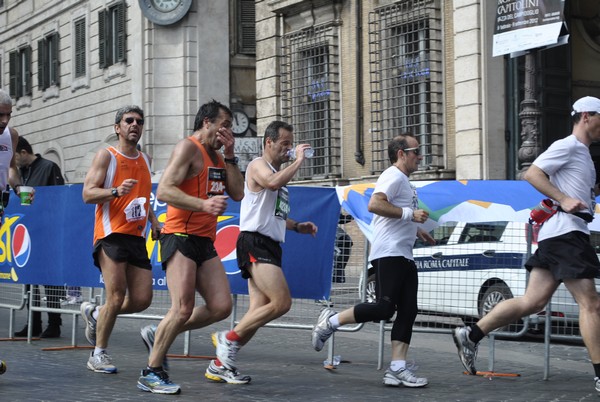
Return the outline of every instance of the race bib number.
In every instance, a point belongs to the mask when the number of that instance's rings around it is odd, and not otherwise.
[[[289,198],[289,193],[287,187],[281,187],[278,191],[276,203],[275,216],[284,220],[286,220],[290,211]]]
[[[208,167],[207,193],[209,197],[216,195],[222,195],[225,193],[226,185],[225,187],[226,179],[226,174],[225,169],[216,167]]]
[[[143,220],[146,218],[146,211],[144,207],[146,202],[146,197],[139,197],[131,201],[124,210],[125,215],[127,222],[131,222]]]

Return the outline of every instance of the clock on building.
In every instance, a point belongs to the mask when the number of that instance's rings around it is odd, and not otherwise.
[[[233,114],[231,131],[236,135],[242,135],[248,130],[249,126],[249,119],[246,113],[240,110],[232,111]]]
[[[147,19],[158,25],[169,25],[178,21],[186,15],[190,8],[193,0],[138,0],[142,12]]]

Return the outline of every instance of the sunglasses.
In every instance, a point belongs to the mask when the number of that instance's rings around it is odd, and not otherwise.
[[[417,156],[421,155],[418,147],[414,147],[412,148],[407,148],[402,150],[406,153],[410,151],[411,151]]]
[[[124,119],[125,122],[130,125],[135,121],[140,126],[144,125],[144,119],[136,119],[132,117],[128,117]]]

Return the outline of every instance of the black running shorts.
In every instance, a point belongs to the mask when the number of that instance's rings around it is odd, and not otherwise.
[[[281,267],[282,251],[280,243],[272,239],[257,232],[244,232],[239,233],[236,246],[237,261],[243,278],[247,279],[251,277],[250,273],[248,269],[253,262],[266,263]]]
[[[589,235],[579,231],[574,231],[562,235],[544,240],[539,243],[536,252],[527,261],[525,265],[526,269],[530,271],[534,267],[544,268],[550,270],[556,280],[571,279],[594,278],[600,274],[600,263],[594,249],[591,245]]]
[[[105,254],[111,259],[117,262],[126,262],[131,265],[150,270],[152,269],[151,264],[146,247],[146,239],[142,237],[133,235],[117,233],[113,233],[97,241],[94,246],[93,255],[94,265],[101,269],[99,262],[98,255],[100,249],[104,250]]]
[[[211,239],[206,237],[184,234],[161,234],[159,239],[161,247],[161,257],[163,270],[167,270],[167,263],[174,253],[178,250],[186,257],[194,261],[198,267],[206,261],[218,256],[217,252]]]

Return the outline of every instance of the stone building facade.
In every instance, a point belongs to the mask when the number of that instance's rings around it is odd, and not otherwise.
[[[141,146],[153,159],[153,169],[161,171],[176,141],[191,133],[197,106],[214,98],[245,114],[251,125],[238,135],[238,152],[245,163],[260,153],[261,136],[270,121],[280,118],[294,124],[297,142],[309,141],[317,153],[296,176],[297,184],[332,185],[374,180],[388,164],[385,146],[393,135],[407,131],[418,135],[424,159],[413,180],[466,179],[516,179],[534,156],[556,139],[569,134],[569,110],[572,101],[584,95],[600,96],[600,80],[596,73],[600,66],[600,7],[595,0],[567,0],[564,8],[570,33],[569,44],[522,57],[492,57],[492,41],[497,1],[465,0],[178,0],[190,8],[179,20],[163,25],[150,21],[141,8],[153,0],[0,0],[0,86],[11,91],[15,102],[12,124],[33,144],[34,150],[59,164],[70,182],[82,182],[96,150],[116,141],[112,127],[115,110],[126,104],[138,104],[145,110],[146,124]],[[534,128],[524,128],[526,118],[535,120]],[[600,149],[592,148],[593,157],[600,157]]]
[[[152,158],[155,171],[164,168],[174,144],[192,132],[194,117],[200,104],[213,99],[254,113],[254,48],[249,55],[238,52],[240,44],[232,37],[238,26],[236,16],[242,3],[247,5],[249,1],[192,1],[189,10],[180,20],[166,25],[154,24],[142,13],[141,6],[144,2],[136,0],[0,0],[0,86],[10,92],[14,100],[12,125],[29,140],[35,151],[58,163],[70,183],[82,182],[97,150],[115,142],[116,138],[113,128],[115,111],[122,106],[135,103],[144,109],[146,121],[141,146]]]
[[[296,139],[311,142],[316,149],[316,156],[298,178],[327,185],[373,180],[388,164],[385,145],[393,135],[407,131],[417,135],[424,158],[419,170],[411,176],[414,180],[450,179],[517,179],[521,169],[554,140],[568,135],[570,128],[569,111],[573,101],[583,95],[600,96],[600,79],[591,72],[600,66],[598,47],[600,6],[592,0],[565,1],[565,14],[571,37],[568,45],[531,53],[529,65],[525,65],[525,57],[491,57],[497,2],[476,0],[332,0],[258,0],[257,5],[257,104],[259,133],[273,117],[290,120],[296,129]],[[535,92],[536,131],[531,135],[523,135],[523,100],[529,92]],[[534,138],[532,149],[524,149],[523,144]],[[526,86],[526,77],[532,78],[531,89]]]

